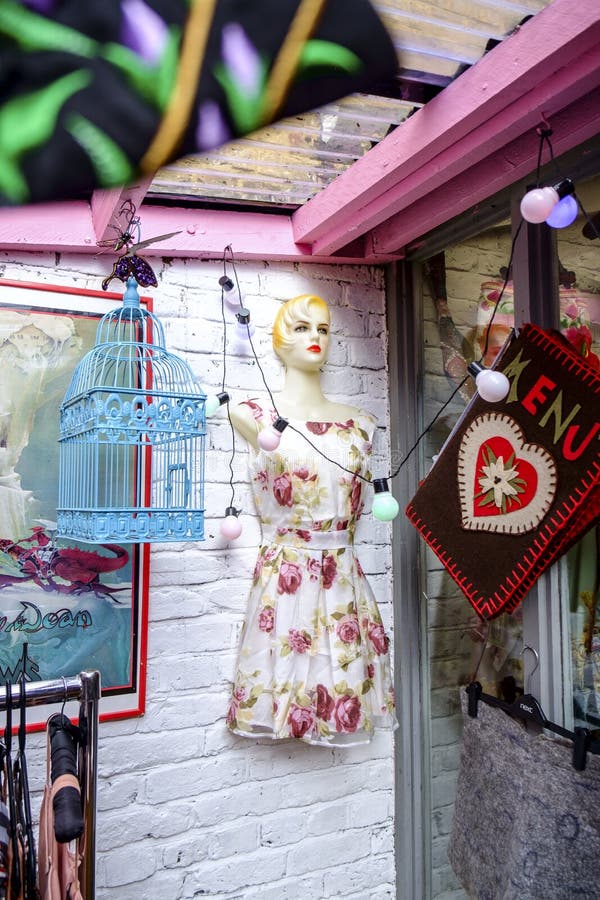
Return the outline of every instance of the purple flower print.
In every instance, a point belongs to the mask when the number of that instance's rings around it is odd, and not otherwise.
[[[222,38],[222,58],[234,81],[247,94],[254,95],[261,86],[262,78],[262,68],[259,56],[256,49],[247,36],[242,26],[237,23],[233,22],[224,25],[221,32]]]
[[[23,0],[24,5],[39,12],[43,13],[47,13],[51,12],[56,4],[56,0]]]
[[[336,726],[338,732],[352,733],[357,730],[361,713],[361,708],[360,701],[358,697],[346,694],[336,700],[334,711],[334,719]]]
[[[292,483],[289,473],[284,473],[273,480],[273,493],[276,500],[280,506],[290,507],[293,505],[292,488]]]
[[[208,151],[228,142],[232,139],[232,133],[225,120],[219,105],[215,101],[207,100],[200,105],[198,113],[198,119],[195,134],[196,146],[199,151]]]
[[[317,718],[327,721],[330,719],[334,709],[335,701],[328,692],[326,687],[322,684],[317,684],[317,697],[316,712]]]
[[[295,594],[300,586],[302,581],[302,573],[298,564],[290,562],[282,561],[280,568],[277,588],[278,594]]]
[[[355,643],[359,640],[360,634],[359,622],[356,616],[346,615],[338,623],[336,627],[336,633],[342,642],[347,644],[351,644]]]
[[[302,632],[296,629],[289,629],[288,636],[290,646],[293,652],[300,654],[303,654],[310,649],[312,641],[310,636],[306,632]]]
[[[315,712],[313,708],[309,707],[303,707],[293,704],[288,715],[287,723],[290,727],[291,735],[295,738],[302,738],[308,732],[312,730],[315,722]]]
[[[322,581],[324,589],[330,589],[336,577],[337,571],[337,562],[334,556],[329,554],[324,557],[322,564]]]
[[[120,36],[121,42],[149,64],[156,64],[160,59],[167,41],[168,33],[167,25],[157,12],[150,7],[142,0],[122,0],[121,4],[122,16]]]

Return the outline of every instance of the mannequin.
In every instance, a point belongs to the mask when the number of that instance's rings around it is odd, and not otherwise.
[[[273,324],[273,349],[285,367],[284,386],[277,399],[277,411],[281,417],[321,422],[342,421],[356,416],[361,412],[356,407],[332,402],[323,393],[320,382],[321,369],[327,358],[330,336],[330,313],[328,305],[318,296],[305,294],[292,299],[280,307]],[[249,406],[241,405],[230,409],[230,417],[235,429],[257,450],[258,426]]]
[[[389,645],[374,596],[353,550],[354,531],[363,508],[362,485],[371,478],[368,468],[376,419],[358,408],[329,400],[322,392],[319,373],[326,360],[330,337],[329,306],[318,296],[302,295],[282,304],[273,323],[273,348],[285,366],[284,385],[273,406],[263,407],[253,398],[229,410],[233,425],[251,446],[249,471],[253,493],[263,532],[245,618],[227,723],[231,731],[246,737],[301,740],[315,745],[340,746],[369,742],[376,727],[395,727],[393,691],[389,665]],[[275,451],[262,450],[257,436],[280,416],[288,422]]]

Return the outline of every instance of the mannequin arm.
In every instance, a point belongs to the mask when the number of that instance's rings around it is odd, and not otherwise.
[[[253,447],[258,450],[258,443],[257,439],[258,433],[258,429],[256,421],[250,408],[244,404],[240,404],[235,406],[230,406],[229,411],[229,416],[232,424],[237,433],[241,436]]]

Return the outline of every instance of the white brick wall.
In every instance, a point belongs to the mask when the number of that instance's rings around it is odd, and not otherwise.
[[[394,897],[393,816],[393,744],[391,735],[379,735],[368,748],[326,749],[291,743],[261,743],[229,735],[224,722],[235,655],[259,534],[246,483],[246,457],[240,441],[235,462],[236,506],[243,508],[243,536],[230,548],[219,535],[219,522],[230,499],[228,459],[232,436],[223,416],[208,424],[206,542],[152,548],[146,714],[142,718],[100,724],[97,854],[98,900],[175,900],[198,897],[274,900],[316,900],[333,897],[351,900],[379,900]],[[271,350],[269,333],[277,299],[311,291],[329,299],[333,312],[332,349],[323,387],[333,399],[360,405],[380,417],[375,454],[382,462],[388,458],[386,348],[384,277],[382,269],[238,262],[237,269],[243,295],[257,329],[255,344],[272,389],[278,389],[280,372]],[[160,287],[152,292],[155,311],[165,326],[168,349],[185,357],[208,390],[220,389],[222,326],[218,278],[223,269],[220,262],[155,260]],[[108,256],[0,254],[0,277],[96,289],[112,264]],[[392,625],[390,529],[367,516],[359,531],[359,555],[377,593],[388,628]],[[249,394],[266,396],[258,368],[249,356],[228,357],[228,388],[235,403]],[[42,735],[33,735],[28,744],[30,757],[44,757]],[[41,788],[42,767],[34,764],[36,802]],[[226,307],[229,324],[235,324],[231,310]]]

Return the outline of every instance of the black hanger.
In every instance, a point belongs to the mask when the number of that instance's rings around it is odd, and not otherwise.
[[[20,818],[26,841],[26,850],[24,863],[25,887],[25,899],[34,898],[36,894],[36,858],[35,843],[29,790],[27,764],[25,754],[26,732],[26,670],[28,645],[25,641],[23,648],[22,669],[20,683],[20,718],[18,734],[18,753],[14,763],[15,788]]]
[[[6,764],[6,772],[8,791],[8,802],[10,821],[10,838],[12,849],[11,869],[9,874],[11,890],[14,896],[19,896],[21,885],[21,876],[19,860],[19,842],[17,830],[17,823],[18,819],[15,798],[15,793],[13,775],[13,768],[11,756],[12,738],[12,687],[9,681],[5,684],[6,698],[6,719],[4,737]]]
[[[477,718],[478,702],[483,702],[490,706],[500,708],[514,718],[527,722],[533,722],[544,729],[567,739],[573,742],[572,764],[576,770],[583,771],[586,765],[587,753],[600,754],[600,741],[592,739],[589,729],[579,727],[572,731],[566,729],[549,720],[546,716],[538,700],[530,693],[523,694],[510,704],[494,696],[483,692],[481,684],[474,680],[465,688],[468,696],[468,715],[473,718]]]

